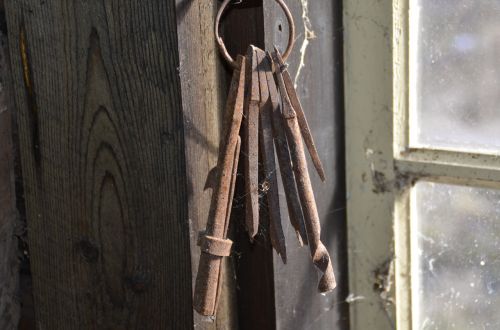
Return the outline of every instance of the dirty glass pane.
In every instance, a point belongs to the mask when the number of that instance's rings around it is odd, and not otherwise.
[[[410,136],[410,144],[414,147],[421,147],[490,153],[500,153],[500,0],[410,0]]]
[[[500,190],[478,188],[423,182],[419,182],[413,189],[411,210],[412,236],[412,285],[413,329],[431,330],[436,329],[500,329]]]

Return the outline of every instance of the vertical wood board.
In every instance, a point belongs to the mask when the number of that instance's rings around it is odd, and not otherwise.
[[[18,111],[20,143],[37,323],[38,327],[46,329],[71,328],[168,328],[183,329],[192,327],[189,234],[180,87],[179,83],[175,4],[168,1],[41,1],[15,0],[6,2],[15,96]]]
[[[13,118],[14,106],[10,73],[7,38],[4,33],[0,31],[0,329],[12,329],[16,327],[20,316],[20,304],[18,295],[19,281],[19,254],[17,236],[20,228],[16,208],[16,197],[14,176],[15,158],[15,153],[13,145]]]

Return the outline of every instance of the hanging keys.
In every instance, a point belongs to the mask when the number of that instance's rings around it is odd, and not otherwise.
[[[280,207],[278,180],[278,166],[290,222],[296,233],[300,245],[308,244],[314,265],[323,273],[317,289],[321,292],[332,291],[336,285],[332,264],[327,249],[320,240],[320,221],[306,160],[304,143],[321,180],[325,181],[325,173],[304,113],[285,62],[293,47],[295,33],[293,19],[283,0],[276,0],[284,11],[289,23],[289,43],[283,57],[277,49],[271,54],[254,46],[249,46],[246,56],[238,56],[236,60],[231,57],[218,33],[219,21],[224,10],[231,0],[224,0],[216,18],[216,37],[221,53],[234,70],[226,107],[217,167],[208,181],[213,189],[211,205],[206,230],[200,234],[199,243],[201,253],[194,295],[194,308],[202,315],[215,315],[220,289],[222,258],[230,255],[232,241],[227,238],[239,158],[244,162],[245,212],[244,223],[251,241],[259,231],[259,217],[267,212],[261,212],[260,205],[267,205],[269,221],[262,222],[261,226],[267,227],[272,246],[286,264],[287,258],[286,247],[282,221],[283,211]],[[259,172],[263,177],[259,183]],[[260,196],[265,203],[259,203]]]

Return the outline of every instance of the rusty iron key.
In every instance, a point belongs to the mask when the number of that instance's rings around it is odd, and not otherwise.
[[[270,58],[267,54],[262,54],[266,56],[263,61],[262,69],[265,73],[266,80],[271,104],[271,115],[270,119],[272,124],[275,147],[279,165],[281,177],[287,205],[290,221],[296,232],[300,246],[307,244],[307,237],[305,228],[303,215],[297,190],[288,147],[285,131],[281,117],[281,105],[279,92],[275,82],[272,70],[272,65]]]
[[[282,114],[289,146],[297,186],[304,216],[310,250],[313,262],[318,269],[323,273],[318,288],[320,292],[328,292],[332,290],[336,287],[336,282],[331,261],[327,249],[320,240],[321,230],[320,221],[313,191],[308,171],[301,131],[296,112],[291,103],[286,88],[283,77],[282,72],[286,70],[286,66],[278,50],[276,48],[272,55],[274,66],[275,77],[279,88],[282,99]]]
[[[269,226],[271,243],[285,264],[287,259],[284,231],[283,233],[281,214],[279,202],[279,196],[273,136],[272,123],[272,116],[273,106],[270,97],[266,72],[268,61],[265,52],[255,47],[255,56],[257,56],[260,91],[260,112],[259,116],[260,122],[260,133],[259,138],[264,176],[264,180],[261,184],[266,195],[270,222]]]
[[[258,165],[259,161],[258,157],[259,123],[259,105],[260,101],[259,76],[257,69],[257,59],[255,55],[255,47],[251,45],[248,49],[247,55],[246,72],[246,85],[248,88],[246,91],[244,111],[244,158],[246,206],[246,227],[251,240],[254,238],[258,231],[259,221],[259,190]]]
[[[243,115],[244,90],[245,86],[245,57],[238,56],[238,69],[234,70],[228,98],[226,105],[223,131],[219,151],[217,167],[217,181],[212,196],[211,204],[205,232],[200,233],[199,242],[201,253],[195,286],[194,299],[194,307],[201,315],[214,315],[216,311],[220,284],[222,261],[223,257],[230,255],[232,241],[227,238],[227,234],[230,211],[238,161],[240,144],[239,133]]]

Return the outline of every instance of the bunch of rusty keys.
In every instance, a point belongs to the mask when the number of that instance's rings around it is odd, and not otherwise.
[[[230,255],[232,242],[227,236],[240,151],[243,150],[246,205],[245,223],[250,239],[254,238],[259,228],[259,153],[265,180],[266,194],[269,218],[269,234],[272,246],[286,263],[286,254],[285,237],[283,232],[279,202],[277,172],[275,160],[277,157],[291,223],[296,232],[300,245],[309,244],[313,263],[322,273],[318,288],[321,293],[333,290],[336,284],[331,261],[327,250],[320,240],[320,221],[308,171],[302,138],[304,140],[320,178],[325,181],[325,174],[305,116],[285,63],[277,47],[271,55],[254,46],[250,46],[246,56],[238,56],[227,102],[217,168],[217,182],[214,188],[206,230],[200,234],[198,243],[202,251],[195,285],[194,306],[199,313],[205,315],[215,315],[220,290],[222,258]],[[240,129],[243,124],[244,145],[241,147]]]

